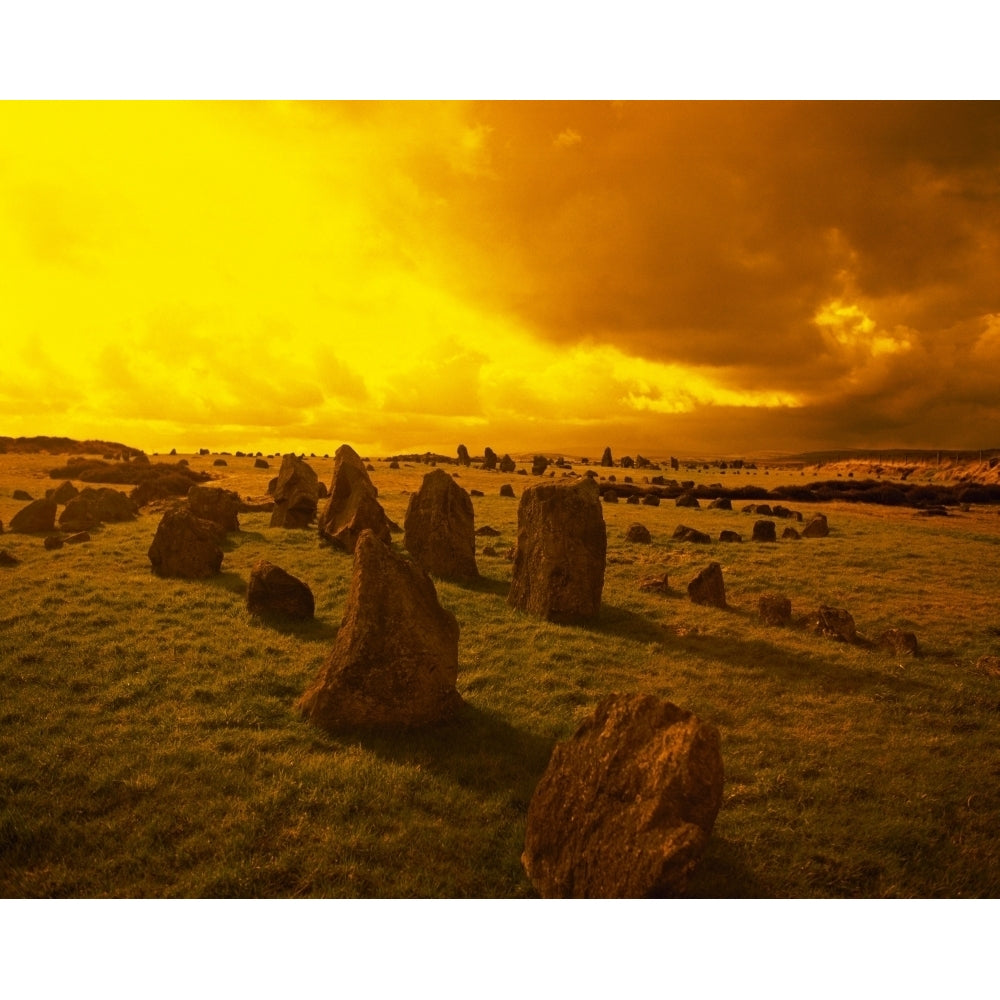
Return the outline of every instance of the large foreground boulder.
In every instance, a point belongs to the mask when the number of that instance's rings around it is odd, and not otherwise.
[[[270,527],[282,527],[292,529],[306,528],[315,520],[320,496],[320,486],[317,474],[308,463],[293,454],[285,454],[272,492],[275,502],[270,523]]]
[[[592,479],[586,478],[572,483],[546,483],[528,487],[521,496],[518,509],[518,533],[508,605],[554,622],[564,623],[585,622],[595,619],[599,613],[606,563],[607,535],[598,488]]]
[[[225,532],[236,532],[240,530],[238,515],[241,504],[240,497],[236,492],[215,486],[193,485],[188,492],[188,505],[197,518],[215,523]]]
[[[718,729],[675,705],[652,696],[613,694],[601,701],[592,717],[582,724],[571,739],[557,746],[529,804],[523,864],[535,888],[543,897],[624,898],[670,895],[683,892],[705,849],[722,801],[723,769]]]
[[[314,618],[314,595],[306,584],[283,569],[261,558],[252,569],[247,589],[246,607],[251,614],[263,617],[281,617],[303,620]]]
[[[12,517],[9,527],[11,532],[36,533],[54,530],[57,505],[54,499],[42,498],[31,502]]]
[[[453,715],[462,704],[457,688],[459,626],[454,616],[439,604],[434,586],[428,574],[414,562],[396,553],[370,530],[362,531],[355,547],[353,573],[346,611],[332,650],[316,678],[297,704],[304,717],[327,729],[375,726],[414,726],[442,721]]]
[[[153,572],[162,577],[178,577],[192,579],[206,578],[220,572],[223,554],[217,540],[219,529],[211,522],[200,519],[188,508],[179,508],[165,513],[159,524],[148,554]]]
[[[321,538],[348,552],[353,552],[362,531],[369,530],[387,546],[391,540],[390,523],[377,499],[377,490],[371,481],[363,461],[349,445],[343,444],[336,451],[332,483],[328,500],[319,519],[319,531]]]
[[[443,469],[435,469],[424,476],[419,490],[411,495],[404,521],[404,547],[423,568],[433,575],[445,579],[465,581],[477,579],[479,575],[475,557],[475,539],[474,508],[469,494]]]

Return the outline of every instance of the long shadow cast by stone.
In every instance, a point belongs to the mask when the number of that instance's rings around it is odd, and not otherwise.
[[[341,730],[331,738],[339,742],[345,739],[358,742],[366,749],[389,761],[424,768],[446,776],[458,785],[484,795],[506,793],[511,796],[511,806],[526,811],[535,787],[551,756],[556,740],[514,728],[500,716],[465,703],[451,721],[409,730],[391,729]]]
[[[255,615],[253,620],[261,626],[288,636],[294,636],[305,642],[321,643],[332,643],[339,631],[339,626],[317,618],[304,620],[291,618],[277,614]]]
[[[228,552],[235,551],[247,544],[257,544],[266,542],[266,537],[263,533],[256,531],[249,531],[242,529],[238,532],[228,532],[222,545],[223,551]]]
[[[476,580],[462,581],[447,581],[452,585],[471,592],[484,593],[506,597],[510,590],[510,581],[497,579],[481,575]],[[439,582],[435,577],[435,583]]]
[[[704,853],[683,894],[683,898],[762,898],[772,894],[752,871],[748,863],[749,848],[745,844],[719,837],[713,833],[709,840]]]
[[[248,585],[246,580],[236,572],[228,571],[224,571],[206,579],[207,583],[220,589],[224,589],[245,597]]]
[[[647,642],[661,642],[668,636],[668,632],[658,623],[647,614],[643,614],[624,608],[602,603],[597,620],[579,626],[596,633]]]

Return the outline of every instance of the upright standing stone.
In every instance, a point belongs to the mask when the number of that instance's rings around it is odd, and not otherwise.
[[[411,495],[404,521],[404,547],[422,567],[434,576],[456,580],[475,580],[479,575],[475,557],[475,536],[474,511],[470,495],[442,469],[435,469],[425,475],[419,490]]]
[[[496,469],[498,460],[497,456],[493,449],[487,446],[484,451],[483,469],[491,471]]]
[[[600,463],[602,467],[613,467],[613,458],[610,446],[607,446],[604,451]]]
[[[442,721],[453,715],[462,704],[457,688],[459,626],[454,616],[439,604],[432,580],[424,570],[383,543],[368,529],[357,540],[351,584],[346,611],[332,650],[317,677],[297,704],[304,717],[328,730],[361,726],[412,726]]]
[[[527,488],[521,496],[518,509],[518,533],[508,605],[554,622],[569,623],[591,621],[598,616],[605,571],[607,542],[606,529],[597,485],[589,477],[573,483],[544,483]]]
[[[316,517],[320,492],[318,478],[315,472],[309,464],[293,454],[285,454],[282,459],[282,463],[272,491],[275,502],[270,523],[270,527],[283,527],[291,529],[307,528]]]
[[[313,618],[315,606],[312,592],[306,584],[286,571],[262,558],[253,567],[249,578],[246,602],[247,610],[252,614],[265,617],[273,615],[296,619],[307,620]]]
[[[557,745],[529,805],[522,863],[534,886],[544,898],[630,898],[683,893],[707,845],[722,800],[723,768],[718,730],[677,706],[649,695],[612,694],[600,702],[593,716],[582,724],[570,740]]]
[[[202,578],[219,573],[223,559],[223,553],[217,542],[218,527],[214,523],[197,518],[188,507],[166,512],[160,522],[148,553],[154,572],[161,577]]]
[[[689,597],[693,603],[712,606],[724,609],[727,605],[722,571],[719,562],[711,562],[692,579],[687,588]]]
[[[817,512],[805,526],[802,531],[802,537],[809,538],[827,537],[829,534],[828,522],[825,514]]]
[[[50,531],[54,531],[57,506],[55,499],[43,498],[31,502],[15,514],[11,520],[9,528],[13,532],[34,533]]]
[[[349,445],[343,444],[336,450],[333,478],[328,501],[319,519],[319,531],[321,538],[348,552],[353,552],[358,538],[364,530],[371,530],[385,545],[391,542],[390,524],[377,498],[377,492],[360,457]]]

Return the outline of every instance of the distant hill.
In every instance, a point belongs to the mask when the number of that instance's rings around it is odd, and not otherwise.
[[[78,441],[70,438],[43,436],[13,438],[0,435],[0,453],[47,453],[55,455],[61,454],[106,455],[136,455],[143,454],[142,450],[119,443],[97,440]]]

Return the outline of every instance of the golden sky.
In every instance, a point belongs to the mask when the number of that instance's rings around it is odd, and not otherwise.
[[[1000,445],[1000,103],[324,103],[6,103],[0,110],[0,434],[106,438],[154,451],[198,449],[332,452],[342,441],[373,455],[418,451],[548,451],[597,456],[609,444],[616,454],[734,454],[844,447],[991,447]]]

